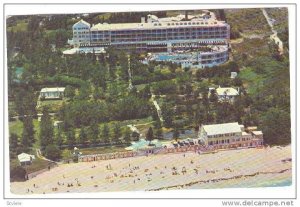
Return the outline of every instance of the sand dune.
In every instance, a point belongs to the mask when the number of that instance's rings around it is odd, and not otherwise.
[[[288,179],[292,177],[292,173],[291,168],[292,164],[289,158],[291,158],[291,149],[288,145],[287,147],[277,147],[258,149],[247,149],[223,151],[213,154],[204,154],[200,155],[193,152],[176,154],[154,155],[146,157],[136,157],[85,163],[81,163],[63,164],[30,180],[23,182],[15,182],[11,183],[11,192],[15,194],[34,194],[68,192],[72,193],[77,192],[127,191],[142,191],[157,190],[180,189],[199,188],[242,187],[249,186],[249,182],[254,187],[259,187],[261,182],[274,182],[281,179]]]

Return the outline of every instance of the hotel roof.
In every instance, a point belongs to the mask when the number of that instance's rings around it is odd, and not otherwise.
[[[81,20],[74,24],[73,27],[74,27],[80,24],[83,24],[89,27],[90,27],[90,23],[87,22],[81,19]]]
[[[234,133],[242,132],[241,126],[237,123],[239,122],[235,122],[233,123],[216,124],[210,125],[204,125],[202,126],[204,130],[207,134],[208,136],[213,135],[221,134]]]
[[[253,131],[251,132],[255,135],[263,135],[262,131]]]
[[[92,25],[91,31],[106,30],[114,30],[135,29],[140,29],[171,28],[190,27],[201,26],[205,27],[214,26],[223,26],[227,25],[227,23],[223,21],[218,21],[217,19],[213,18],[205,19],[204,20],[202,16],[190,16],[188,17],[192,19],[184,22],[184,15],[178,15],[177,17],[159,18],[153,15],[150,15],[151,17],[152,22],[138,23],[116,23],[112,24],[104,23],[103,24],[99,23],[93,26]]]

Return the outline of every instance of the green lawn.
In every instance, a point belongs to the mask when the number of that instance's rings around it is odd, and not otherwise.
[[[264,33],[267,35],[271,32],[266,20],[260,8],[248,8],[246,9],[225,9],[226,18],[228,23],[234,27],[243,32],[250,31],[254,34],[257,33]]]
[[[263,82],[265,79],[263,76],[258,74],[254,72],[252,68],[248,67],[245,67],[239,74],[239,76],[243,81],[244,82],[249,94],[255,94],[263,84]]]
[[[61,100],[47,100],[39,101],[40,105],[38,111],[39,112],[41,112],[41,109],[46,106],[48,107],[50,112],[55,112],[60,111],[58,110],[62,107],[63,103],[67,100],[65,99]]]
[[[19,32],[25,31],[27,30],[27,26],[28,24],[25,20],[21,20],[14,26],[6,28],[8,29],[6,30],[11,31],[13,30],[14,32],[18,31]]]
[[[28,165],[24,167],[26,169],[27,173],[31,173],[37,171],[47,168],[50,163],[51,162],[49,162],[45,160],[40,159],[36,157],[35,158],[37,159],[33,160],[33,161],[31,165]],[[18,158],[17,158],[10,160],[10,169],[14,168],[20,165],[19,160],[18,162]],[[34,153],[29,153],[32,154]]]
[[[9,122],[9,133],[14,133],[18,135],[19,136],[23,135],[22,134],[23,128],[23,124],[20,120],[16,120],[16,121]],[[39,132],[39,121],[37,119],[33,119],[34,129],[36,133],[37,136]]]
[[[121,152],[126,151],[125,148],[126,146],[121,147],[119,146],[112,146],[110,147],[101,147],[83,148],[79,148],[79,151],[84,155],[97,154],[101,154],[117,152]],[[72,159],[72,156],[73,150],[65,149],[62,152],[62,158],[65,159]]]
[[[121,128],[127,127],[127,125],[132,125],[143,124],[147,123],[152,122],[152,118],[150,115],[149,117],[141,119],[130,120],[118,121],[113,121],[106,123],[103,123],[99,124],[100,128],[101,128],[106,124],[107,124],[109,128],[113,127],[116,123],[120,124]]]
[[[41,170],[42,169],[46,169],[51,162],[37,158],[32,162],[32,164],[28,166],[26,166],[26,170],[28,174],[29,173]]]

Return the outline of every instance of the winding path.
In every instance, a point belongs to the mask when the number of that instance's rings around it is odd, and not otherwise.
[[[281,56],[283,53],[283,43],[280,39],[277,34],[278,34],[276,30],[274,29],[273,24],[275,20],[269,17],[269,16],[266,10],[263,8],[262,10],[263,14],[265,17],[268,23],[271,28],[271,30],[273,33],[274,34],[270,35],[270,39],[275,41],[274,42],[278,45],[278,51]]]
[[[129,79],[128,77],[129,85],[128,89],[131,90],[133,88],[132,81],[132,77],[130,65],[130,55],[128,55],[128,73]]]
[[[156,100],[155,99],[155,95],[151,93],[151,100],[153,103],[157,111],[157,114],[161,122],[163,122],[162,114],[161,109]]]

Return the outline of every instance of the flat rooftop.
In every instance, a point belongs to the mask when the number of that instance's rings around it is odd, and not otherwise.
[[[57,87],[55,88],[43,88],[42,87],[41,92],[64,92],[65,88],[63,87]]]
[[[221,26],[225,26],[229,25],[227,23],[223,21],[218,21],[213,15],[211,18],[207,19],[203,19],[201,15],[197,16],[191,16],[189,15],[190,20],[184,20],[184,15],[178,15],[177,17],[159,18],[153,15],[151,15],[154,22],[150,22],[130,23],[116,23],[112,24],[104,23],[103,24],[99,23],[95,25],[92,26],[90,30],[93,31],[110,30],[139,29],[153,29],[157,28],[161,29],[166,28],[179,28],[183,27],[183,28],[188,26],[191,27],[197,27],[201,26],[206,27],[216,26],[217,27]]]

